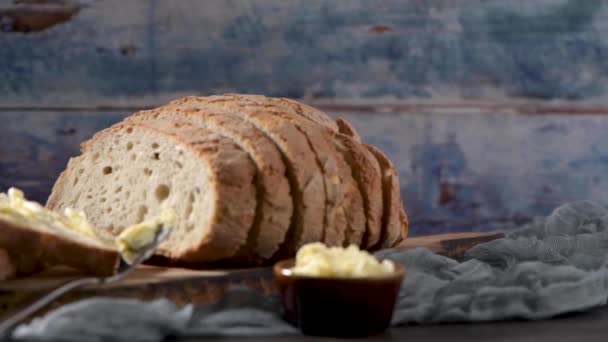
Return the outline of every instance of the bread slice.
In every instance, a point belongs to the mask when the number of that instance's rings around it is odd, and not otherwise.
[[[257,189],[257,199],[256,216],[250,234],[248,244],[255,248],[250,252],[264,259],[270,259],[278,249],[280,244],[284,241],[290,224],[293,211],[293,201],[290,194],[290,187],[286,174],[286,170],[279,151],[274,143],[259,130],[249,122],[229,112],[217,109],[204,109],[195,102],[190,102],[180,105],[168,105],[152,110],[138,112],[126,118],[124,122],[144,121],[158,119],[184,121],[209,130],[231,139],[242,149],[247,152],[256,165],[258,172],[256,179]]]
[[[352,244],[360,247],[366,230],[366,216],[363,197],[359,187],[356,181],[353,168],[357,166],[350,166],[350,162],[347,162],[348,152],[338,148],[338,151],[344,155],[342,156],[349,166],[346,171],[351,172],[350,177],[345,182],[346,196],[343,205],[347,225],[344,234],[342,246],[346,247]]]
[[[47,202],[47,207],[54,210],[70,207],[84,211],[92,224],[113,234],[117,234],[127,227],[159,214],[163,209],[172,208],[177,212],[177,221],[168,238],[159,246],[158,253],[172,261],[198,263],[212,262],[235,257],[246,243],[255,215],[256,190],[254,182],[255,166],[247,154],[229,139],[202,128],[187,124],[163,120],[120,123],[96,134],[93,138],[82,144],[83,154],[69,160],[67,168],[59,177]]]
[[[350,243],[354,243],[365,248],[369,248],[375,245],[380,241],[382,229],[383,203],[382,174],[379,164],[374,155],[361,144],[345,134],[337,133],[335,139],[351,168],[361,194],[364,208],[366,221],[363,226],[363,230],[356,230],[350,231]]]
[[[400,191],[399,176],[394,166],[387,156],[379,149],[370,145],[364,144],[365,147],[374,155],[378,162],[382,171],[382,190],[384,201],[384,209],[382,225],[383,227],[380,242],[371,248],[376,249],[389,248],[395,246],[408,236],[408,223],[407,216],[403,207]]]
[[[32,274],[52,265],[64,265],[76,268],[88,274],[103,276],[109,276],[116,272],[120,259],[118,251],[112,246],[106,245],[99,241],[76,233],[69,230],[62,230],[51,226],[25,220],[10,215],[0,214],[0,250],[4,250],[2,258],[6,277],[15,276],[19,277]]]

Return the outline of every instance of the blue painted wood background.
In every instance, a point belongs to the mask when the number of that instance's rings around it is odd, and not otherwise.
[[[29,105],[117,105],[136,106],[165,101],[194,91],[202,93],[229,91],[252,92],[300,98],[328,98],[351,99],[386,97],[401,98],[484,98],[597,99],[606,93],[608,74],[607,2],[598,0],[491,1],[487,0],[386,0],[380,1],[358,0],[341,1],[297,0],[278,1],[118,0],[90,1],[81,1],[81,11],[69,21],[37,33],[0,33],[0,104],[10,106]]]
[[[79,11],[71,18],[38,32],[20,32],[10,11],[14,1],[0,1],[0,189],[16,184],[42,202],[70,156],[77,154],[79,142],[138,109],[152,107],[184,95],[241,92],[292,97],[324,108],[333,116],[351,119],[366,141],[383,148],[399,168],[405,205],[412,221],[412,235],[451,231],[492,230],[512,227],[549,212],[564,201],[591,199],[608,205],[608,137],[608,103],[604,99],[608,89],[608,1],[541,0],[537,1],[428,0],[424,1],[206,1],[184,0],[78,1]]]

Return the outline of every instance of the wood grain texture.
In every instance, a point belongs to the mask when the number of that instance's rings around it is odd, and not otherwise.
[[[230,286],[240,285],[249,287],[262,293],[269,294],[275,291],[274,281],[270,268],[235,271],[199,271],[159,268],[151,266],[145,266],[136,270],[126,279],[118,283],[99,286],[91,286],[73,291],[63,296],[51,305],[38,313],[40,314],[67,303],[73,302],[94,296],[133,298],[149,301],[156,299],[165,298],[179,305],[192,304],[205,304],[214,302],[221,298],[225,290]],[[77,277],[74,273],[50,271],[46,274],[29,278],[7,281],[0,283],[0,318],[5,317],[62,284]]]
[[[74,106],[141,105],[164,102],[184,94],[208,94],[228,91],[260,93],[298,98],[476,98],[497,99],[520,98],[587,100],[600,100],[607,93],[608,67],[605,62],[608,49],[606,26],[608,3],[601,1],[551,0],[528,2],[473,0],[458,1],[430,0],[353,1],[336,3],[329,0],[290,0],[275,2],[252,0],[238,2],[183,0],[179,1],[117,0],[98,1],[79,0],[81,11],[66,22],[35,33],[12,32],[8,23],[0,31],[0,106]]]
[[[447,256],[456,259],[462,258],[467,250],[479,244],[495,240],[504,237],[504,234],[500,232],[465,232],[461,233],[449,233],[425,236],[413,237],[406,239],[395,248],[407,250],[422,247],[429,249],[435,253]]]

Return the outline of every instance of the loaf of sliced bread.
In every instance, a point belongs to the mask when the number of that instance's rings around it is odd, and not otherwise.
[[[315,108],[300,102],[295,101],[291,99],[285,98],[269,98],[273,101],[281,103],[286,106],[290,107],[295,113],[329,129],[334,132],[339,132],[339,128],[337,124],[328,115],[321,111]]]
[[[255,219],[249,237],[248,245],[254,247],[250,252],[264,259],[269,259],[278,251],[279,247],[284,241],[292,220],[293,208],[293,202],[285,166],[280,153],[274,142],[249,122],[229,112],[219,109],[212,109],[201,107],[195,100],[178,105],[168,105],[152,110],[138,112],[126,118],[124,122],[146,121],[160,119],[179,121],[184,121],[211,131],[231,139],[241,148],[247,152],[256,165],[257,169],[257,203]]]
[[[54,210],[69,207],[84,211],[94,226],[115,235],[129,226],[156,215],[166,208],[172,208],[177,212],[178,219],[169,236],[159,247],[158,253],[170,259],[183,262],[204,263],[239,257],[239,252],[247,250],[248,236],[254,220],[256,203],[255,166],[249,155],[229,139],[206,129],[185,123],[163,120],[121,123],[100,132],[82,145],[82,154],[70,160],[66,169],[58,179],[47,202],[47,207]]]
[[[81,145],[81,155],[71,159],[57,181],[46,206],[56,212],[68,207],[83,210],[100,232],[114,236],[130,226],[156,215],[167,207],[175,209],[178,219],[168,239],[159,246],[158,254],[178,263],[202,264],[219,261],[254,264],[292,257],[303,244],[320,241],[332,246],[356,245],[369,250],[394,247],[407,237],[408,221],[401,198],[398,172],[386,155],[376,147],[364,144],[355,128],[346,119],[333,120],[323,112],[293,100],[255,95],[226,94],[203,97],[187,96],[158,108],[138,112],[119,123],[98,133]],[[9,251],[7,261],[13,262]]]

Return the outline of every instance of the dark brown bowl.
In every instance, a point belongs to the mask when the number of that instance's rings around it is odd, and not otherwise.
[[[281,297],[284,319],[296,326],[305,334],[319,336],[348,337],[364,337],[382,333],[389,327],[405,270],[403,266],[395,263],[395,273],[387,276],[360,278],[326,278],[294,275],[289,269],[294,266],[294,259],[289,259],[276,263],[273,268],[274,277]]]

